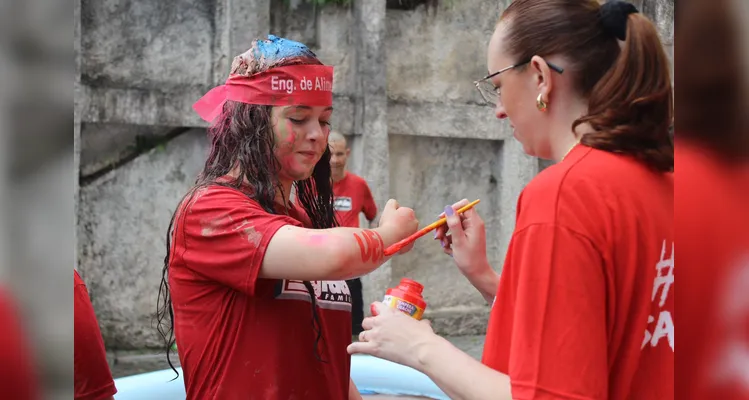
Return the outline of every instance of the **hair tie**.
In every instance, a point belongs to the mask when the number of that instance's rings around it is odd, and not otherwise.
[[[599,17],[605,31],[614,36],[618,39],[624,41],[626,38],[627,23],[629,14],[638,13],[638,9],[632,4],[625,1],[617,0],[611,0],[602,5],[599,12]]]

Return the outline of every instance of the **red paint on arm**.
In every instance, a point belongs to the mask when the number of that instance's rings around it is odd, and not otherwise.
[[[362,262],[367,262],[371,260],[373,262],[379,262],[384,256],[383,252],[384,250],[384,243],[381,237],[377,232],[370,230],[365,230],[361,232],[361,237],[356,233],[353,234],[359,246],[361,252]]]
[[[384,243],[381,237],[377,232],[370,230],[366,230],[362,232],[369,239],[368,242],[370,246],[370,254],[373,262],[379,262],[383,257]]]
[[[366,248],[366,246],[360,237],[355,233],[353,235],[355,239],[356,239],[360,249],[361,253],[361,258],[364,263],[368,258],[368,254]]]

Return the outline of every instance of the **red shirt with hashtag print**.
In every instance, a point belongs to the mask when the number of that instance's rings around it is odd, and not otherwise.
[[[673,174],[656,172],[632,158],[577,145],[562,162],[543,171],[525,188],[518,202],[516,228],[509,246],[496,298],[492,308],[483,357],[484,364],[511,376],[513,399],[640,400],[670,399],[674,397],[674,285]]]

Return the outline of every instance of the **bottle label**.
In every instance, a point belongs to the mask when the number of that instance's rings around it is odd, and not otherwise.
[[[424,311],[425,310],[401,298],[390,295],[385,295],[384,298],[383,303],[390,307],[400,311],[418,320],[421,320]]]

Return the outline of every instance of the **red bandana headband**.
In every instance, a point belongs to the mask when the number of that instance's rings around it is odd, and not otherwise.
[[[315,106],[332,106],[333,67],[321,65],[294,65],[290,66],[273,68],[248,77],[240,75],[231,75],[223,85],[213,88],[194,104],[193,108],[205,122],[212,122],[220,115],[227,100],[250,104],[280,106],[296,105]]]

